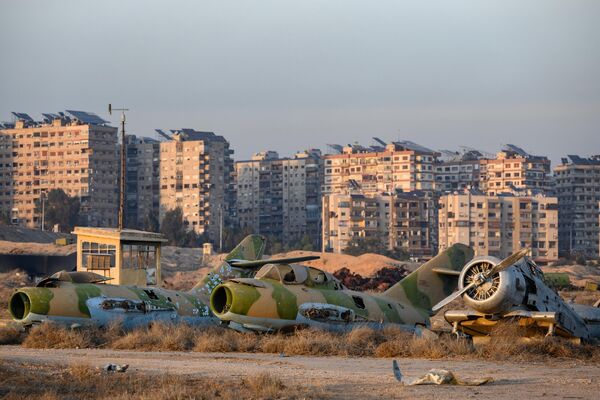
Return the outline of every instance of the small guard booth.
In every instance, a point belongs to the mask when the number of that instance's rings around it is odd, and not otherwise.
[[[160,286],[161,280],[161,244],[168,242],[162,235],[158,233],[127,229],[83,227],[75,227],[73,234],[77,235],[77,271],[87,271],[111,278],[107,283],[117,285]]]

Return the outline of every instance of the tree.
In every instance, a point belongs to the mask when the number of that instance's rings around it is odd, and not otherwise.
[[[0,212],[0,225],[9,225],[11,224],[11,220],[10,216],[8,212]]]
[[[182,246],[184,243],[187,235],[187,231],[184,225],[183,213],[181,208],[177,206],[177,208],[167,211],[160,225],[160,231],[168,241],[168,244],[174,246]]]
[[[79,220],[80,202],[78,197],[72,197],[68,195],[61,189],[52,189],[46,196],[44,203],[44,222],[45,226],[52,226],[58,224],[60,232],[71,232]],[[41,199],[36,200],[36,213],[41,214],[42,212]]]
[[[160,223],[159,222],[158,217],[155,212],[149,211],[146,216],[143,223],[143,228],[145,231],[154,232],[159,232],[160,227]]]

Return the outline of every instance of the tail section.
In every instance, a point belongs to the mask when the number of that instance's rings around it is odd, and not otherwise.
[[[469,247],[462,244],[455,244],[423,265],[383,293],[383,296],[391,298],[397,301],[409,303],[431,315],[433,315],[432,307],[452,293],[458,287],[458,278],[463,267],[473,256],[473,250]]]
[[[264,237],[256,234],[252,234],[247,236],[225,257],[225,261],[235,260],[233,259],[239,260],[252,261],[261,259],[266,245],[266,241]]]
[[[261,259],[266,245],[266,241],[264,237],[260,235],[253,234],[245,237],[225,258],[222,264],[208,273],[205,277],[192,288],[190,292],[196,294],[202,294],[209,296],[213,288],[227,279],[238,277],[244,277],[254,271],[253,269],[241,269],[233,267],[228,263],[234,260],[255,261]]]

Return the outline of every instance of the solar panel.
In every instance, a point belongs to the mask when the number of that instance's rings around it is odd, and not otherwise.
[[[12,113],[16,118],[20,120],[24,120],[30,122],[34,122],[33,118],[32,118],[26,113],[12,112]]]
[[[59,115],[51,113],[42,113],[42,115],[46,121],[51,122],[56,119],[60,119],[61,118]]]
[[[109,123],[96,115],[97,114],[81,111],[69,110],[65,110],[67,114],[71,115],[73,117],[83,123],[88,124],[96,125],[100,125]]]

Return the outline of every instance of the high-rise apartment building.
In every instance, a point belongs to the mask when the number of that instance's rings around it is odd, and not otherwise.
[[[495,159],[480,159],[480,189],[490,195],[496,195],[502,193],[509,193],[526,190],[540,190],[546,193],[550,192],[553,187],[553,182],[550,171],[550,161],[547,157],[541,156],[534,156],[527,153],[522,149],[513,145],[506,145],[503,150],[498,153]]]
[[[343,252],[353,238],[374,238],[384,243],[388,249],[403,248],[412,256],[422,258],[431,258],[437,249],[437,231],[435,200],[433,195],[430,191],[396,192],[364,195],[365,194],[348,191],[344,193],[336,193],[323,196],[323,251]]]
[[[149,219],[154,218],[158,221],[160,202],[159,189],[160,167],[160,141],[146,137],[137,137],[134,135],[129,135],[125,138],[127,143],[126,182],[125,225],[130,228],[147,229],[146,225]]]
[[[359,188],[365,194],[373,194],[387,192],[399,189],[405,192],[419,190],[434,190],[435,186],[435,161],[439,153],[408,141],[390,143],[383,146],[375,146],[367,148],[357,145],[348,146],[340,148],[341,154],[325,155],[323,194],[343,193],[349,185]]]
[[[86,225],[109,227],[116,225],[118,209],[118,178],[117,129],[94,114],[78,111],[69,110],[56,114],[43,114],[43,121],[36,121],[26,113],[13,113],[16,122],[0,127],[0,205],[2,212],[9,216],[13,223],[31,227],[41,227],[41,211],[36,208],[42,196],[54,189],[61,189],[70,196],[77,196],[81,203],[80,211],[81,223]]]
[[[309,236],[315,248],[319,248],[321,229],[320,219],[321,211],[321,192],[323,164],[320,150],[313,149],[299,152],[290,158],[280,158],[276,152],[266,151],[255,154],[251,160],[235,162],[236,212],[239,227],[249,227],[256,233],[274,237],[286,243],[298,242],[305,234]]]
[[[523,195],[504,194],[493,196],[487,195],[479,191],[471,190],[441,196],[439,202],[439,252],[443,251],[455,243],[460,243],[471,246],[477,255],[489,255],[504,258],[524,247],[531,247],[531,255],[537,262],[546,263],[558,260],[558,198],[541,195]]]
[[[570,154],[567,158],[563,158],[561,164],[555,167],[556,194],[558,198],[559,214],[559,232],[561,253],[566,255],[573,253],[595,258],[599,257],[599,219],[600,185],[600,156],[585,158]]]
[[[233,170],[232,150],[229,143],[226,139],[211,132],[202,132],[191,129],[171,130],[171,135],[158,131],[166,140],[160,143],[159,167],[159,217],[161,222],[166,212],[179,207],[183,210],[184,223],[189,230],[193,229],[197,233],[202,234],[206,233],[212,241],[217,242],[220,234],[221,227],[227,223],[233,197],[233,184],[232,180]]]

